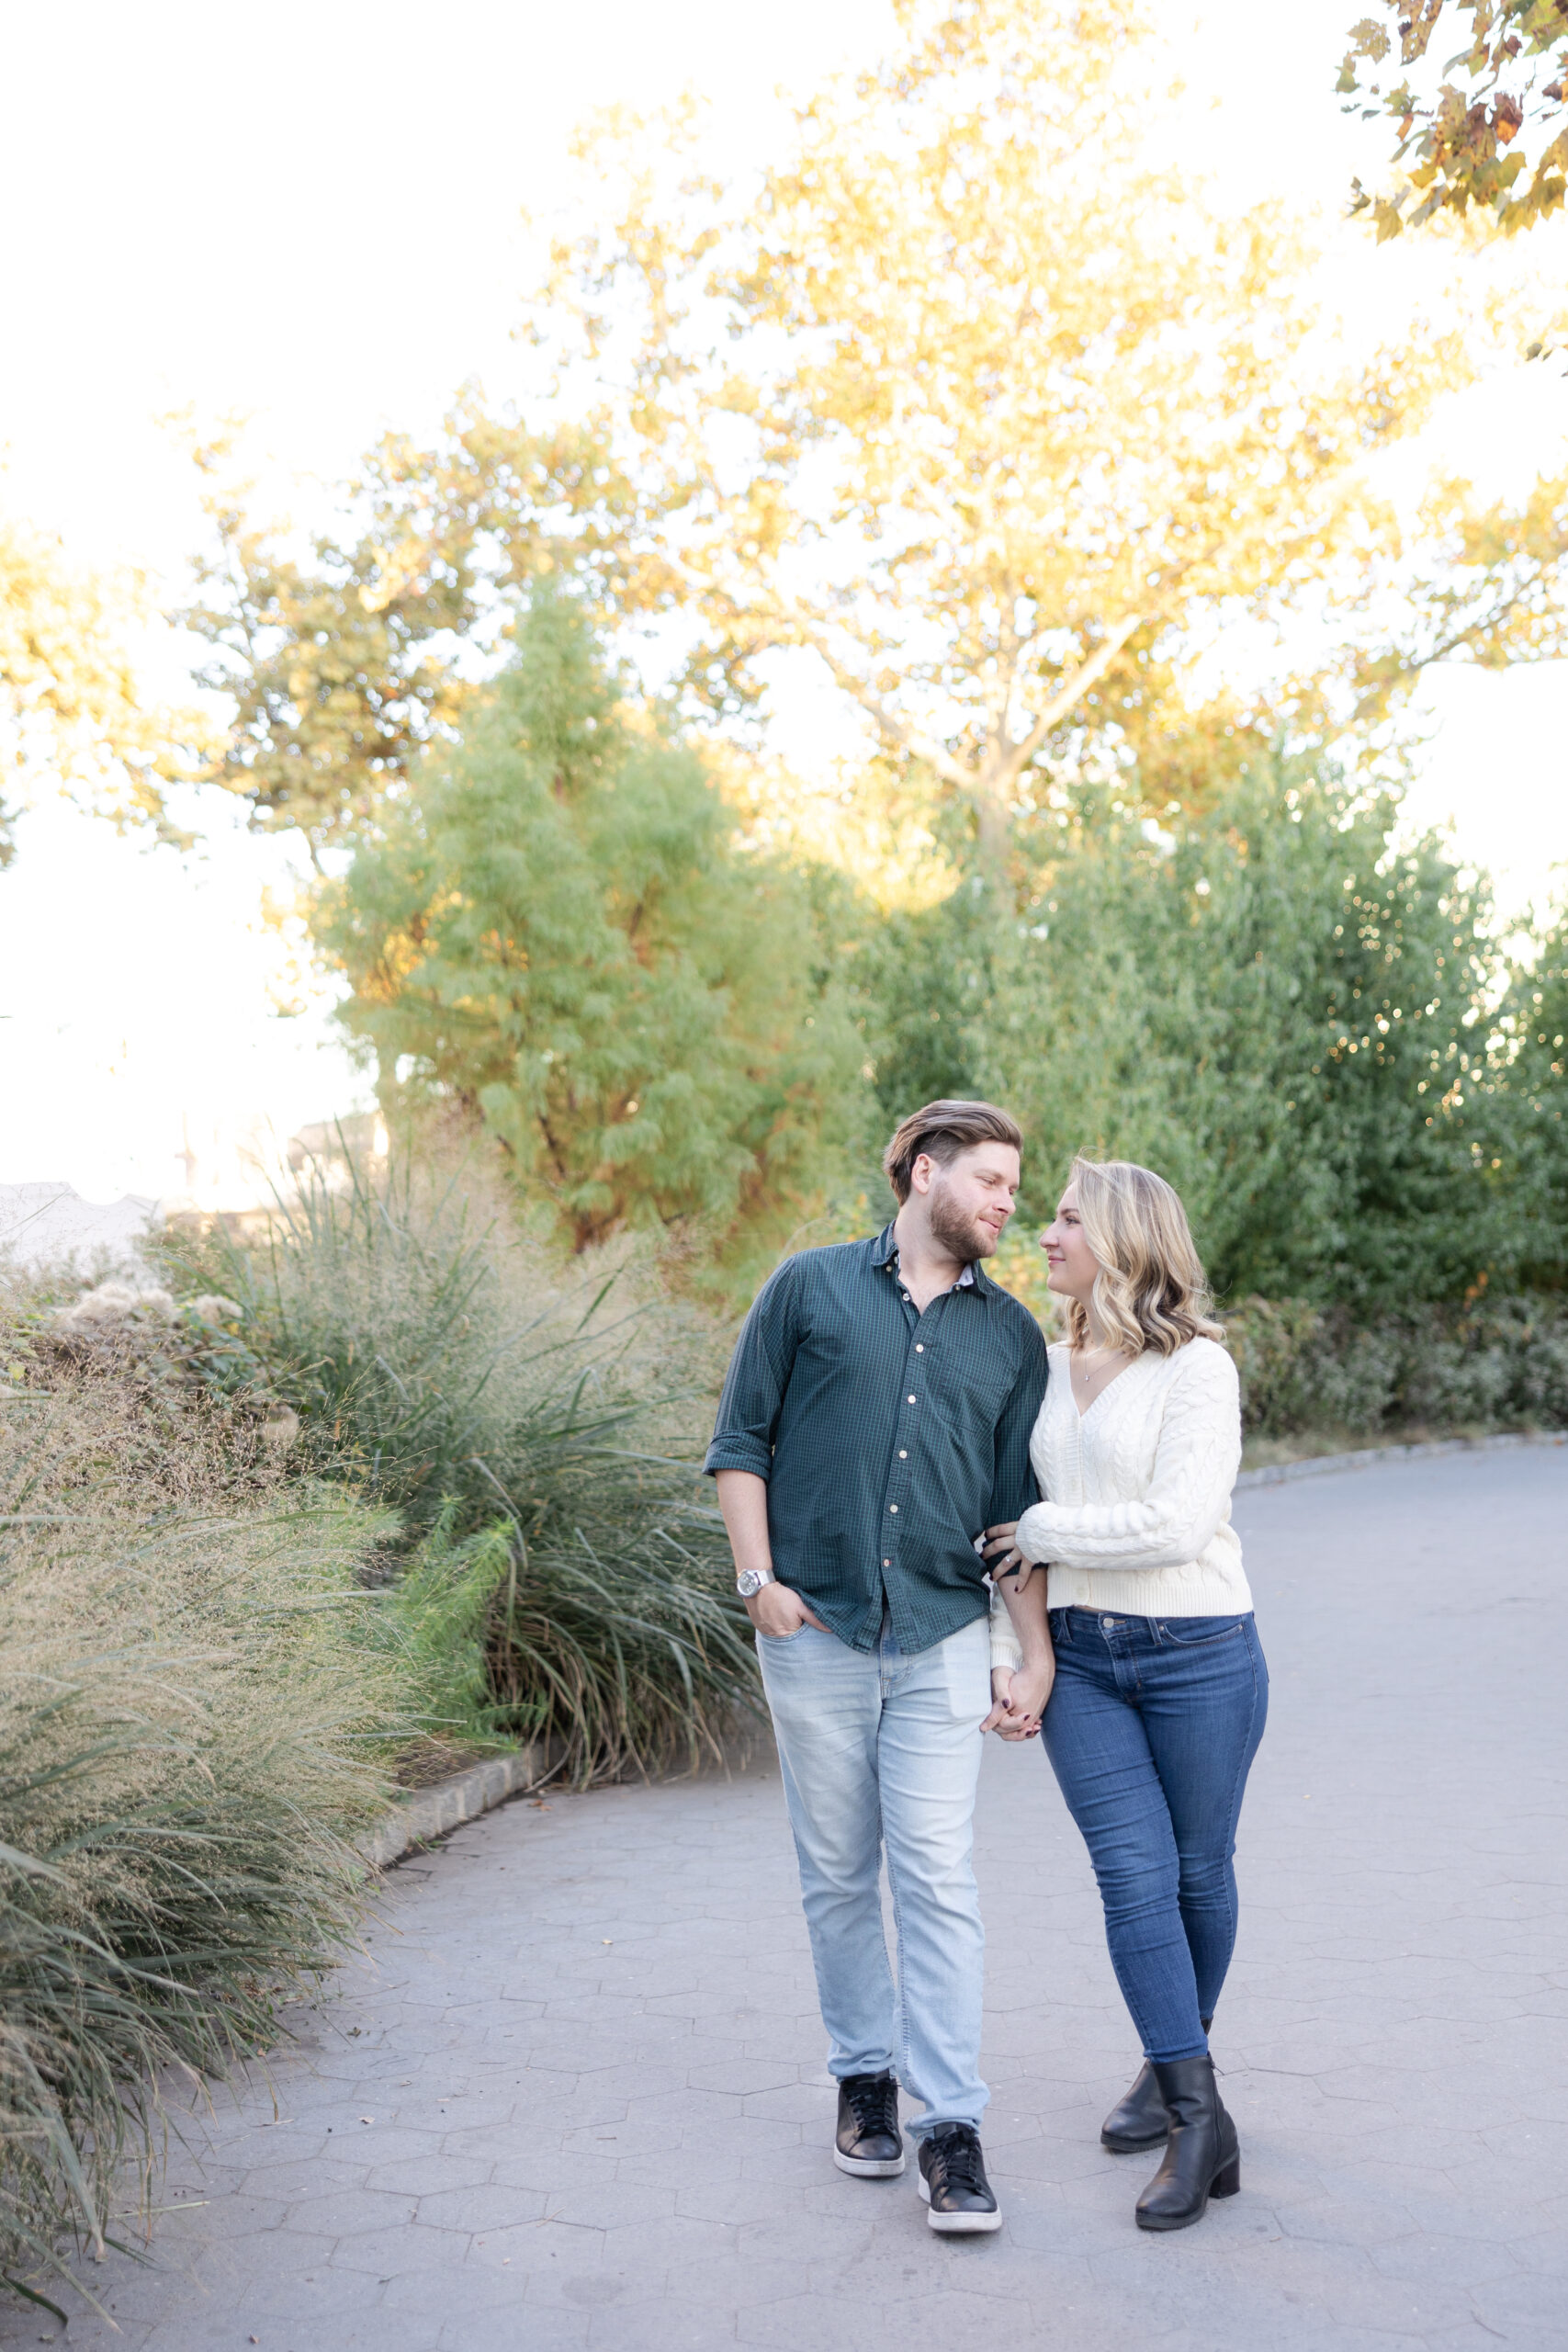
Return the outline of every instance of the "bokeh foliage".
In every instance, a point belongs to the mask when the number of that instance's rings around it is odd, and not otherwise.
[[[733,188],[701,172],[687,109],[657,123],[615,116],[585,135],[594,209],[528,297],[525,324],[552,369],[536,417],[493,413],[469,392],[437,442],[383,441],[310,560],[288,556],[213,472],[220,550],[192,622],[213,644],[239,717],[213,775],[318,845],[373,824],[423,743],[448,741],[530,582],[550,569],[573,574],[597,620],[617,630],[662,626],[684,717],[752,729],[763,713],[771,663],[794,658],[858,721],[878,757],[930,777],[999,872],[1037,761],[1114,750],[1152,791],[1194,786],[1168,749],[1190,739],[1195,665],[1241,630],[1259,649],[1282,628],[1295,650],[1203,689],[1215,746],[1241,729],[1321,750],[1346,726],[1385,730],[1434,663],[1554,659],[1565,649],[1562,481],[1500,503],[1441,481],[1415,528],[1400,516],[1380,461],[1483,364],[1485,332],[1448,305],[1370,345],[1348,342],[1321,301],[1314,232],[1274,207],[1235,217],[1150,144],[1159,68],[1142,0],[899,0],[886,52],[868,72],[830,81],[801,110],[781,156]]]
[[[1562,1269],[1558,949],[1513,969],[1492,940],[1483,896],[1432,842],[1392,846],[1402,705],[1426,670],[1562,657],[1568,491],[1549,478],[1501,506],[1449,480],[1398,513],[1382,458],[1483,364],[1483,335],[1457,313],[1352,345],[1313,299],[1321,255],[1306,225],[1266,208],[1238,220],[1152,138],[1159,53],[1144,0],[897,0],[885,55],[815,93],[770,163],[729,188],[697,171],[688,116],[592,126],[592,216],[557,246],[525,322],[548,365],[534,416],[493,412],[470,390],[434,441],[385,437],[308,549],[262,528],[207,444],[215,547],[192,620],[235,703],[229,740],[207,773],[247,798],[259,825],[297,827],[324,873],[313,919],[386,1108],[452,1104],[481,1120],[576,1251],[643,1224],[738,1298],[777,1250],[864,1190],[879,1122],[953,1085],[1003,1094],[1030,1120],[1042,1172],[1085,1141],[1152,1158],[1187,1189],[1223,1283],[1314,1298],[1458,1297],[1473,1281],[1556,1283]],[[795,785],[750,759],[779,660],[811,668],[863,730],[845,824],[795,825]],[[1399,28],[1412,59],[1456,17],[1478,42],[1464,70],[1517,79],[1560,36],[1527,1],[1432,0]],[[658,628],[668,692],[655,702],[615,667],[637,634]],[[1276,630],[1295,649],[1288,675],[1264,649]]]
[[[133,573],[94,571],[73,561],[57,538],[0,511],[0,868],[14,854],[13,825],[20,808],[41,794],[59,792],[122,827],[151,825],[167,841],[184,840],[167,821],[165,785],[210,750],[209,730],[191,713],[175,714],[150,698],[137,672],[136,638],[152,608],[146,584]]]
[[[1515,967],[1496,939],[1485,885],[1431,838],[1401,835],[1397,797],[1315,763],[1244,740],[1194,804],[1150,819],[1137,778],[1118,766],[1050,784],[1015,825],[1010,877],[953,843],[953,887],[913,909],[889,910],[847,887],[814,899],[779,864],[727,846],[723,807],[693,755],[613,704],[580,617],[553,594],[539,602],[493,707],[462,754],[378,842],[363,844],[322,924],[355,986],[346,1017],[381,1050],[419,1057],[383,1100],[455,1101],[486,1118],[529,1197],[550,1203],[572,1248],[587,1249],[639,1224],[718,1262],[714,1284],[739,1303],[783,1238],[782,1219],[858,1196],[863,1228],[884,1213],[874,1146],[914,1102],[949,1093],[1006,1102],[1029,1133],[1022,1216],[1043,1219],[1073,1152],[1085,1147],[1155,1164],[1183,1190],[1220,1292],[1379,1308],[1565,1278],[1562,934]]]

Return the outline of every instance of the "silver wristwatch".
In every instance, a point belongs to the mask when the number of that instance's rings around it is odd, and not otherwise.
[[[767,1585],[776,1580],[773,1571],[770,1569],[749,1569],[737,1572],[736,1591],[744,1600],[749,1600]]]

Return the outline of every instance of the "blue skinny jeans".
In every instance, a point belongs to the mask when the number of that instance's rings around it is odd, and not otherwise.
[[[1234,1839],[1247,1775],[1264,1730],[1268,1700],[1268,1672],[1252,1616],[1153,1619],[1072,1608],[1049,1612],[1057,1668],[1041,1734],[1066,1804],[1088,1845],[1101,1895],[1111,1962],[1147,2058],[1164,2063],[1205,2053],[1208,2046],[1201,2018],[1213,2016],[1234,1949],[1237,1919]]]

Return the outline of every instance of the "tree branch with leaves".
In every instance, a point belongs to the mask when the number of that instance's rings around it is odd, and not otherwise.
[[[423,746],[450,736],[527,582],[550,568],[571,571],[596,625],[625,633],[658,620],[680,714],[754,733],[774,656],[807,655],[861,719],[875,760],[929,776],[999,878],[1038,778],[1069,760],[1135,770],[1156,814],[1168,794],[1201,791],[1203,760],[1230,765],[1237,731],[1321,745],[1357,719],[1382,727],[1433,659],[1509,659],[1563,647],[1562,544],[1550,522],[1461,502],[1412,539],[1378,484],[1380,455],[1416,430],[1477,366],[1469,321],[1417,321],[1381,349],[1351,347],[1317,309],[1309,235],[1268,209],[1236,219],[1150,154],[1156,73],[1143,0],[898,0],[888,55],[872,71],[829,84],[801,108],[784,158],[728,190],[701,171],[689,109],[654,124],[612,115],[583,135],[594,210],[581,235],[561,239],[524,316],[547,368],[536,413],[495,419],[470,397],[436,447],[385,441],[352,489],[343,528],[287,560],[239,503],[215,507],[223,557],[196,620],[220,652],[207,683],[228,682],[239,704],[229,753],[213,772],[252,799],[261,822],[299,824],[318,845],[377,823]],[[1317,649],[1303,675],[1192,683],[1240,631],[1280,641],[1303,616]],[[1438,557],[1463,507],[1466,621],[1458,637]],[[1535,551],[1528,594],[1510,548],[1522,530]]]
[[[1371,194],[1355,181],[1352,211],[1370,213],[1381,243],[1443,214],[1491,216],[1491,227],[1506,237],[1561,209],[1568,185],[1568,10],[1557,0],[1377,0],[1382,11],[1353,25],[1337,87],[1366,119],[1393,121],[1397,136],[1392,161],[1399,175],[1390,193]],[[1439,66],[1434,61],[1456,40],[1461,44]]]
[[[214,546],[197,570],[199,601],[178,617],[214,649],[198,683],[234,699],[229,740],[204,775],[248,800],[259,826],[298,828],[313,855],[374,823],[377,808],[403,791],[412,767],[427,745],[454,742],[473,689],[502,646],[526,584],[565,560],[604,602],[660,594],[635,558],[638,503],[592,417],[530,431],[513,417],[491,415],[471,390],[461,399],[434,446],[389,434],[368,454],[358,479],[344,487],[343,528],[316,535],[307,558],[289,553],[287,532],[255,520],[253,486],[236,474],[233,431],[195,445]]]

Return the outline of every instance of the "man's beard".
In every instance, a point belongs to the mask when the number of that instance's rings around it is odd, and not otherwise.
[[[944,1190],[937,1188],[930,1198],[928,1214],[931,1236],[958,1263],[966,1264],[996,1253],[997,1240],[992,1229],[975,1217],[965,1216]]]

